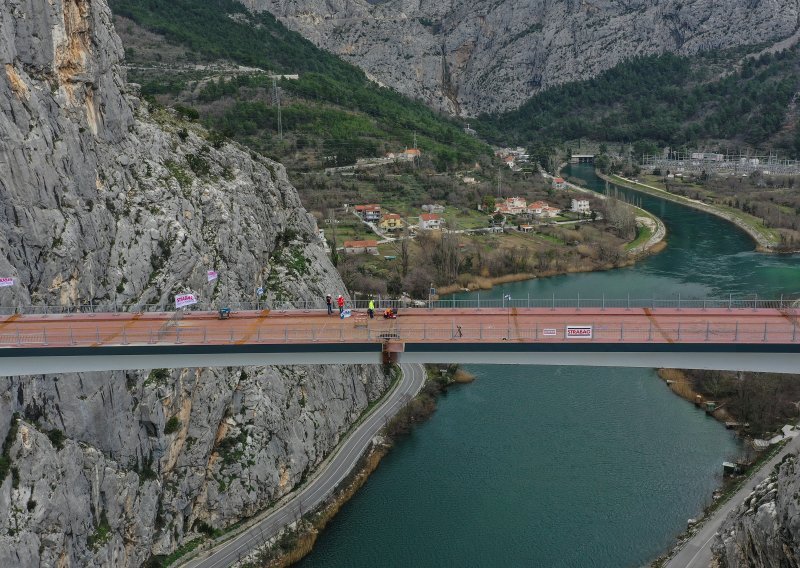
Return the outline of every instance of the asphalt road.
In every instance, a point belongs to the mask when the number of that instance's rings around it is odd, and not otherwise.
[[[716,511],[712,517],[705,521],[694,537],[683,546],[679,553],[674,556],[665,566],[665,568],[709,568],[712,558],[711,548],[716,534],[729,514],[742,503],[758,484],[764,480],[772,471],[775,465],[789,452],[797,453],[800,448],[800,435],[788,442],[784,448],[768,462],[754,475],[744,485],[731,499]]]
[[[393,416],[412,398],[419,392],[425,381],[425,373],[423,365],[400,365],[403,373],[399,383],[393,391],[347,438],[327,464],[305,486],[282,505],[239,535],[192,559],[184,565],[190,568],[224,568],[230,566],[275,535],[285,526],[323,501],[347,476],[355,466],[374,436],[385,424],[386,420]]]

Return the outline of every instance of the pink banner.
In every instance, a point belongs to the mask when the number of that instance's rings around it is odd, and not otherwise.
[[[10,277],[0,277],[0,287],[7,287],[15,285],[14,278]]]
[[[193,294],[183,294],[175,297],[175,307],[178,308],[184,307],[190,305],[196,304],[198,302],[197,297]]]
[[[208,272],[207,270],[207,276],[208,282],[210,282],[217,279],[218,277],[218,272],[213,270],[209,270]]]

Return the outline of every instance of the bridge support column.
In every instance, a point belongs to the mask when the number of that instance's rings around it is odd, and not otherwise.
[[[399,360],[400,353],[404,351],[404,344],[402,343],[386,341],[383,345],[381,358],[383,364],[397,363]]]

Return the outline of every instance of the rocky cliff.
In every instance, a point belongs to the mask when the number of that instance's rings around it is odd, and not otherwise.
[[[252,10],[267,10],[311,40],[363,68],[377,80],[413,97],[419,97],[435,108],[462,115],[515,108],[538,91],[553,85],[591,77],[632,56],[668,52],[690,55],[702,51],[774,42],[791,35],[798,28],[799,0],[513,0],[451,0],[447,2],[394,0],[241,0]]]
[[[268,303],[281,304],[343,290],[342,284],[315,238],[313,219],[305,212],[281,165],[212,137],[201,128],[139,100],[118,69],[122,53],[105,0],[5,0],[0,13],[0,275],[17,277],[18,286],[0,289],[0,304],[170,304],[174,292],[194,290],[203,298],[252,299],[255,288],[265,286]],[[154,555],[170,553],[199,530],[226,526],[265,507],[300,483],[324,458],[370,402],[387,389],[389,379],[375,367],[294,367],[136,372],[27,377],[0,380],[0,441],[5,440],[0,465],[0,566],[138,566]],[[205,270],[214,267],[222,273],[221,282],[209,288]]]
[[[718,534],[713,550],[721,567],[740,568],[760,566],[800,567],[800,473],[797,454],[788,454],[767,479],[758,485],[740,507],[731,514]]]

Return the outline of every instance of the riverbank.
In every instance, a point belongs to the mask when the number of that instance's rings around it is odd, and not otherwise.
[[[716,206],[674,194],[663,189],[616,175],[607,175],[600,172],[595,172],[597,176],[606,181],[637,191],[658,197],[717,216],[735,225],[747,233],[755,243],[757,251],[770,253],[781,252],[790,252],[776,250],[779,244],[776,238],[759,227],[756,221],[746,219],[743,212],[739,213],[722,209]]]
[[[628,205],[637,211],[637,226],[647,226],[650,230],[649,238],[643,243],[639,244],[634,244],[638,238],[628,244],[633,246],[626,250],[628,255],[636,257],[660,252],[667,245],[663,242],[666,237],[666,227],[662,220],[656,216],[642,208],[631,204]],[[592,195],[601,199],[609,199],[606,195],[578,185],[570,182],[566,180],[565,185],[571,189]],[[602,179],[609,181],[607,178],[595,170],[595,174]],[[568,164],[564,163],[559,166],[557,173],[560,175],[560,170]],[[543,176],[551,179],[555,177],[543,172]]]
[[[450,365],[441,372],[438,367],[426,366],[426,381],[420,392],[387,421],[381,434],[375,436],[369,449],[333,494],[315,509],[304,513],[299,508],[297,521],[286,526],[266,547],[255,551],[241,560],[238,565],[247,568],[282,568],[295,564],[311,552],[321,532],[347,502],[357,493],[397,441],[410,433],[414,426],[428,420],[436,410],[438,397],[454,385],[471,383],[476,378],[456,365]]]
[[[688,376],[682,371],[678,369],[658,369],[657,374],[667,385],[673,393],[687,401],[697,406],[702,402],[706,400],[702,394],[695,390],[693,385]],[[712,411],[706,413],[723,424],[737,420],[724,407],[720,407]]]

